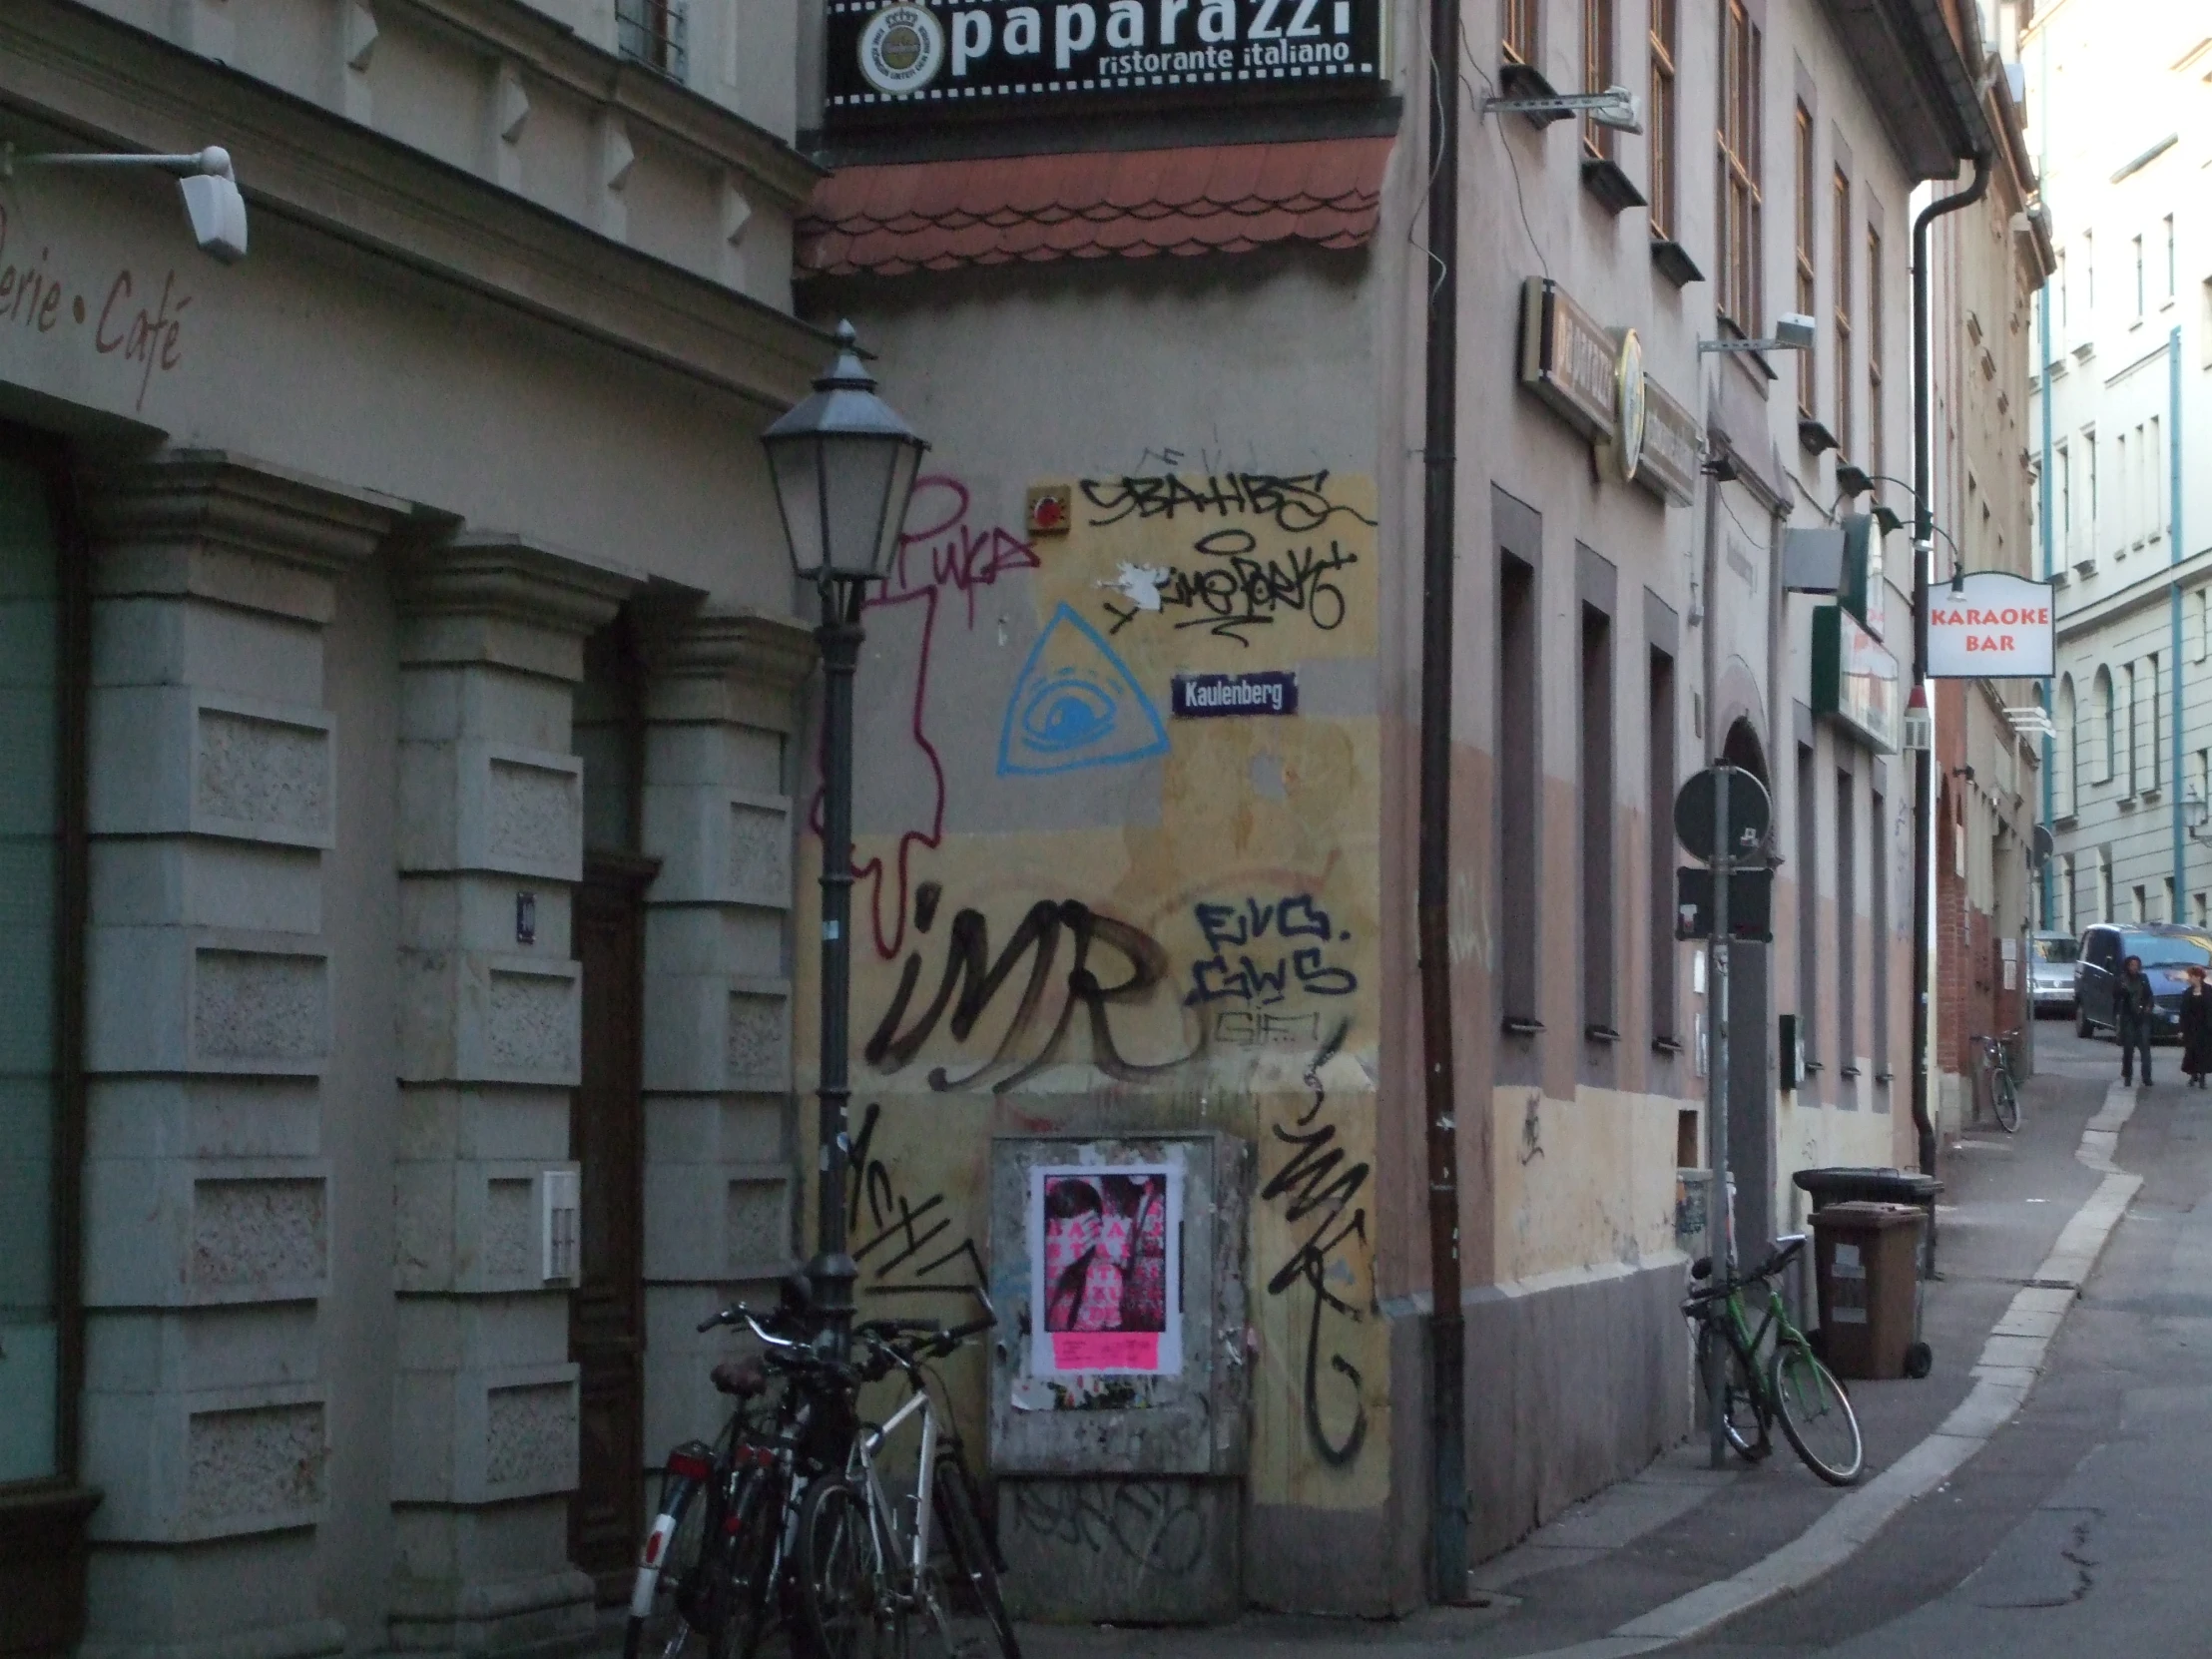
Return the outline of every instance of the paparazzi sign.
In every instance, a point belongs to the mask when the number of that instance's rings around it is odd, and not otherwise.
[[[950,113],[1005,117],[1134,102],[1218,105],[1260,97],[1374,94],[1387,84],[1382,49],[1382,0],[1040,0],[1037,4],[983,0],[917,0],[884,5],[871,0],[832,0],[829,7],[829,79],[826,117],[831,125],[870,126],[938,120]]]
[[[2048,678],[2054,671],[2054,610],[2051,586],[2001,572],[1986,571],[1969,574],[1955,584],[1938,581],[1928,589],[1928,670],[1933,678]]]

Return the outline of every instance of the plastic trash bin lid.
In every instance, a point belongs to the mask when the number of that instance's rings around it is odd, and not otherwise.
[[[1822,1204],[1855,1200],[1916,1204],[1925,1204],[1945,1190],[1941,1182],[1921,1172],[1889,1168],[1857,1167],[1830,1167],[1795,1171],[1792,1183]]]

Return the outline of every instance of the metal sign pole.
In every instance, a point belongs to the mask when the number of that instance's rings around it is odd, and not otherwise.
[[[1718,1217],[1718,1236],[1714,1252],[1715,1272],[1726,1275],[1734,1272],[1734,1246],[1728,1170],[1729,985],[1730,889],[1735,862],[1730,818],[1730,771],[1718,769],[1715,790],[1714,855],[1711,861],[1713,898],[1711,943],[1712,993],[1708,1022],[1708,1111],[1714,1184],[1709,1214]],[[1712,1374],[1708,1379],[1712,1468],[1727,1466],[1726,1407],[1727,1349],[1724,1343],[1711,1345]]]

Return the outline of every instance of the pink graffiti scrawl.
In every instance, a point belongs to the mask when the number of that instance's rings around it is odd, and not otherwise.
[[[972,632],[976,621],[976,589],[994,585],[1003,572],[1038,568],[1041,563],[1031,544],[999,524],[979,529],[967,521],[972,498],[966,486],[950,476],[928,475],[916,480],[889,577],[864,609],[919,603],[924,611],[918,650],[914,654],[908,732],[932,783],[899,835],[891,870],[880,856],[854,863],[851,874],[866,885],[874,947],[881,959],[894,959],[901,948],[910,910],[910,860],[915,846],[934,849],[942,840],[946,801],[945,778],[939,753],[927,734],[927,695],[941,596],[948,590],[964,599],[966,627]],[[823,800],[819,784],[807,818],[811,832],[821,835]],[[817,751],[817,776],[822,774],[822,756]]]

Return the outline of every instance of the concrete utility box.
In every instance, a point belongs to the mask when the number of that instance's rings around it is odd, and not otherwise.
[[[1241,1606],[1241,1514],[1247,1428],[1245,1267],[1250,1147],[1231,1136],[1206,1133],[1123,1138],[1062,1135],[994,1139],[991,1193],[991,1290],[1006,1334],[993,1350],[990,1460],[997,1479],[1000,1539],[1010,1567],[1005,1596],[1016,1616],[1058,1621],[1200,1622],[1233,1616]]]

